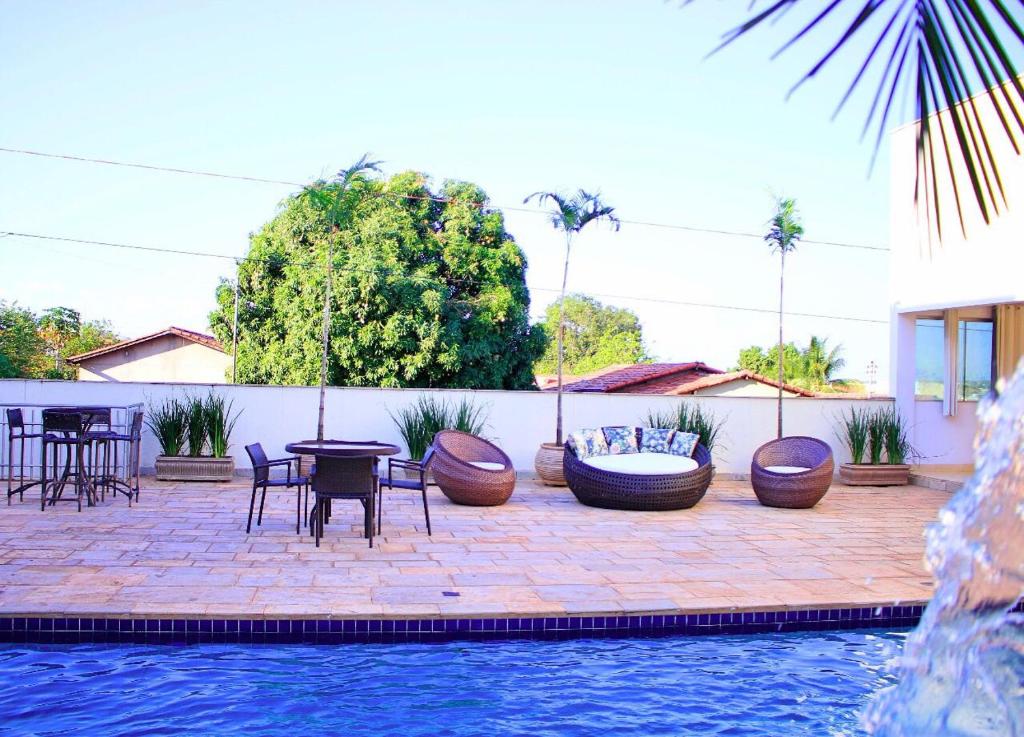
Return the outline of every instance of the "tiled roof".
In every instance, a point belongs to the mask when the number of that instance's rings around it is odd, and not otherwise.
[[[686,363],[658,363],[617,366],[591,376],[567,383],[563,387],[563,391],[578,392],[600,392],[604,393],[619,392],[664,393],[660,391],[649,392],[644,388],[650,384],[664,380],[670,380],[678,383],[679,379],[685,377],[690,380],[712,374],[721,374],[721,370],[710,367],[700,361]]]
[[[67,361],[71,363],[77,363],[121,350],[169,335],[173,335],[208,347],[212,349],[224,352],[222,344],[213,336],[177,327],[172,326],[164,330],[137,338],[120,342],[84,353],[69,357]]]
[[[739,370],[741,371],[730,372],[707,376],[679,386],[675,390],[667,393],[679,395],[692,394],[700,390],[717,386],[731,382],[745,380],[754,381],[777,388],[779,385],[778,381],[748,370]],[[815,392],[783,382],[782,387],[785,391],[801,396],[810,397],[819,396]]]
[[[778,388],[778,382],[748,370],[725,372],[700,362],[683,363],[661,363],[614,366],[586,377],[568,381],[563,385],[563,391],[579,393],[624,393],[666,395],[683,395],[735,381],[753,381]],[[817,396],[814,392],[788,384],[783,384],[783,390],[797,395],[810,397]],[[556,385],[545,383],[540,386],[545,391],[555,390]]]

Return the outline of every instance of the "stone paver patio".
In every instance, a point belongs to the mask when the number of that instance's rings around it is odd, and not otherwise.
[[[945,492],[913,486],[889,489],[836,486],[815,510],[776,510],[759,506],[747,482],[718,481],[696,508],[674,512],[646,513],[593,509],[579,505],[570,492],[521,480],[509,504],[498,508],[456,507],[431,487],[432,537],[427,538],[418,496],[400,491],[386,493],[383,536],[371,550],[356,530],[358,503],[339,503],[320,550],[307,534],[294,535],[294,493],[270,492],[262,528],[244,533],[250,488],[244,484],[167,484],[144,478],[141,503],[129,509],[123,497],[78,513],[72,504],[40,512],[36,493],[0,510],[0,613],[5,616],[268,617],[427,617],[585,615],[637,613],[684,613],[923,603],[931,596],[931,580],[923,566],[923,530],[950,496]]]

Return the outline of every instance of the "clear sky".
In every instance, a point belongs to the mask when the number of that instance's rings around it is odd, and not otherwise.
[[[773,209],[772,193],[796,197],[809,239],[888,245],[888,158],[884,147],[871,179],[867,175],[872,145],[858,142],[866,101],[858,97],[834,123],[830,113],[855,68],[856,56],[838,59],[835,70],[785,100],[787,90],[824,47],[816,42],[769,60],[785,34],[776,26],[705,60],[721,34],[742,19],[747,3],[584,0],[497,2],[26,2],[0,1],[0,146],[207,170],[301,182],[344,168],[366,151],[383,160],[388,174],[407,169],[479,183],[497,205],[517,205],[532,191],[582,187],[600,191],[623,219],[762,233]],[[727,369],[742,347],[774,342],[778,323],[772,315],[636,301],[636,297],[774,309],[777,304],[778,263],[761,240],[626,224],[618,233],[594,229],[580,238],[570,273],[570,288],[637,311],[652,353],[660,360],[701,360]],[[272,217],[288,186],[200,178],[0,153],[0,229],[244,256],[249,235]],[[8,238],[0,239],[0,297],[32,307],[73,306],[88,319],[109,319],[124,338],[175,325],[204,331],[218,277],[232,275],[232,262]],[[787,263],[787,310],[887,320],[887,254],[805,243]],[[849,375],[862,378],[873,359],[882,386],[889,366],[887,325],[789,316],[786,336],[804,344],[812,333],[844,345]],[[552,300],[560,278],[561,239],[539,214],[509,212],[506,222],[528,257],[535,316]]]

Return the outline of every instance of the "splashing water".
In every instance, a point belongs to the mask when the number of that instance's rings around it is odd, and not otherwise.
[[[979,406],[979,429],[975,442],[976,472],[964,488],[951,499],[927,533],[927,563],[936,578],[936,591],[917,629],[909,637],[898,669],[900,680],[896,686],[881,693],[868,710],[864,723],[870,733],[882,737],[1007,737],[1024,734],[1024,617],[1011,612],[1024,593],[1024,360],[997,400],[986,400]]]

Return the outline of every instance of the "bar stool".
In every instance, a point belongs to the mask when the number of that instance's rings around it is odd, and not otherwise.
[[[24,490],[41,482],[30,479],[26,485],[24,472],[25,466],[26,442],[44,437],[41,432],[26,432],[22,408],[7,408],[6,413],[8,427],[7,438],[8,443],[7,494],[8,505],[11,505],[11,497],[18,493],[20,501],[24,501]],[[13,472],[14,444],[16,440],[19,444],[19,462],[18,487],[13,486],[14,476]]]
[[[99,456],[102,449],[103,462],[101,474],[93,483],[102,485],[104,497],[107,487],[113,492],[126,494],[130,507],[133,495],[138,501],[141,434],[144,416],[142,411],[136,411],[133,416],[131,425],[126,432],[117,432],[110,429],[110,414],[106,415],[107,430],[95,431],[91,429],[85,433],[87,438],[96,442],[98,446],[92,457]],[[124,472],[122,476],[120,458],[122,445],[124,449]],[[103,414],[98,421],[103,422]]]
[[[42,487],[41,510],[45,510],[48,501],[52,507],[58,501],[76,501],[81,512],[83,491],[88,504],[95,504],[95,489],[91,481],[86,457],[91,441],[87,436],[85,419],[82,412],[60,410],[44,410],[42,414],[43,433],[42,444],[41,483]],[[75,499],[60,499],[64,489],[71,477],[74,477]],[[58,474],[58,466],[62,454],[63,450],[64,470]],[[52,479],[47,477],[48,461],[52,461]]]

